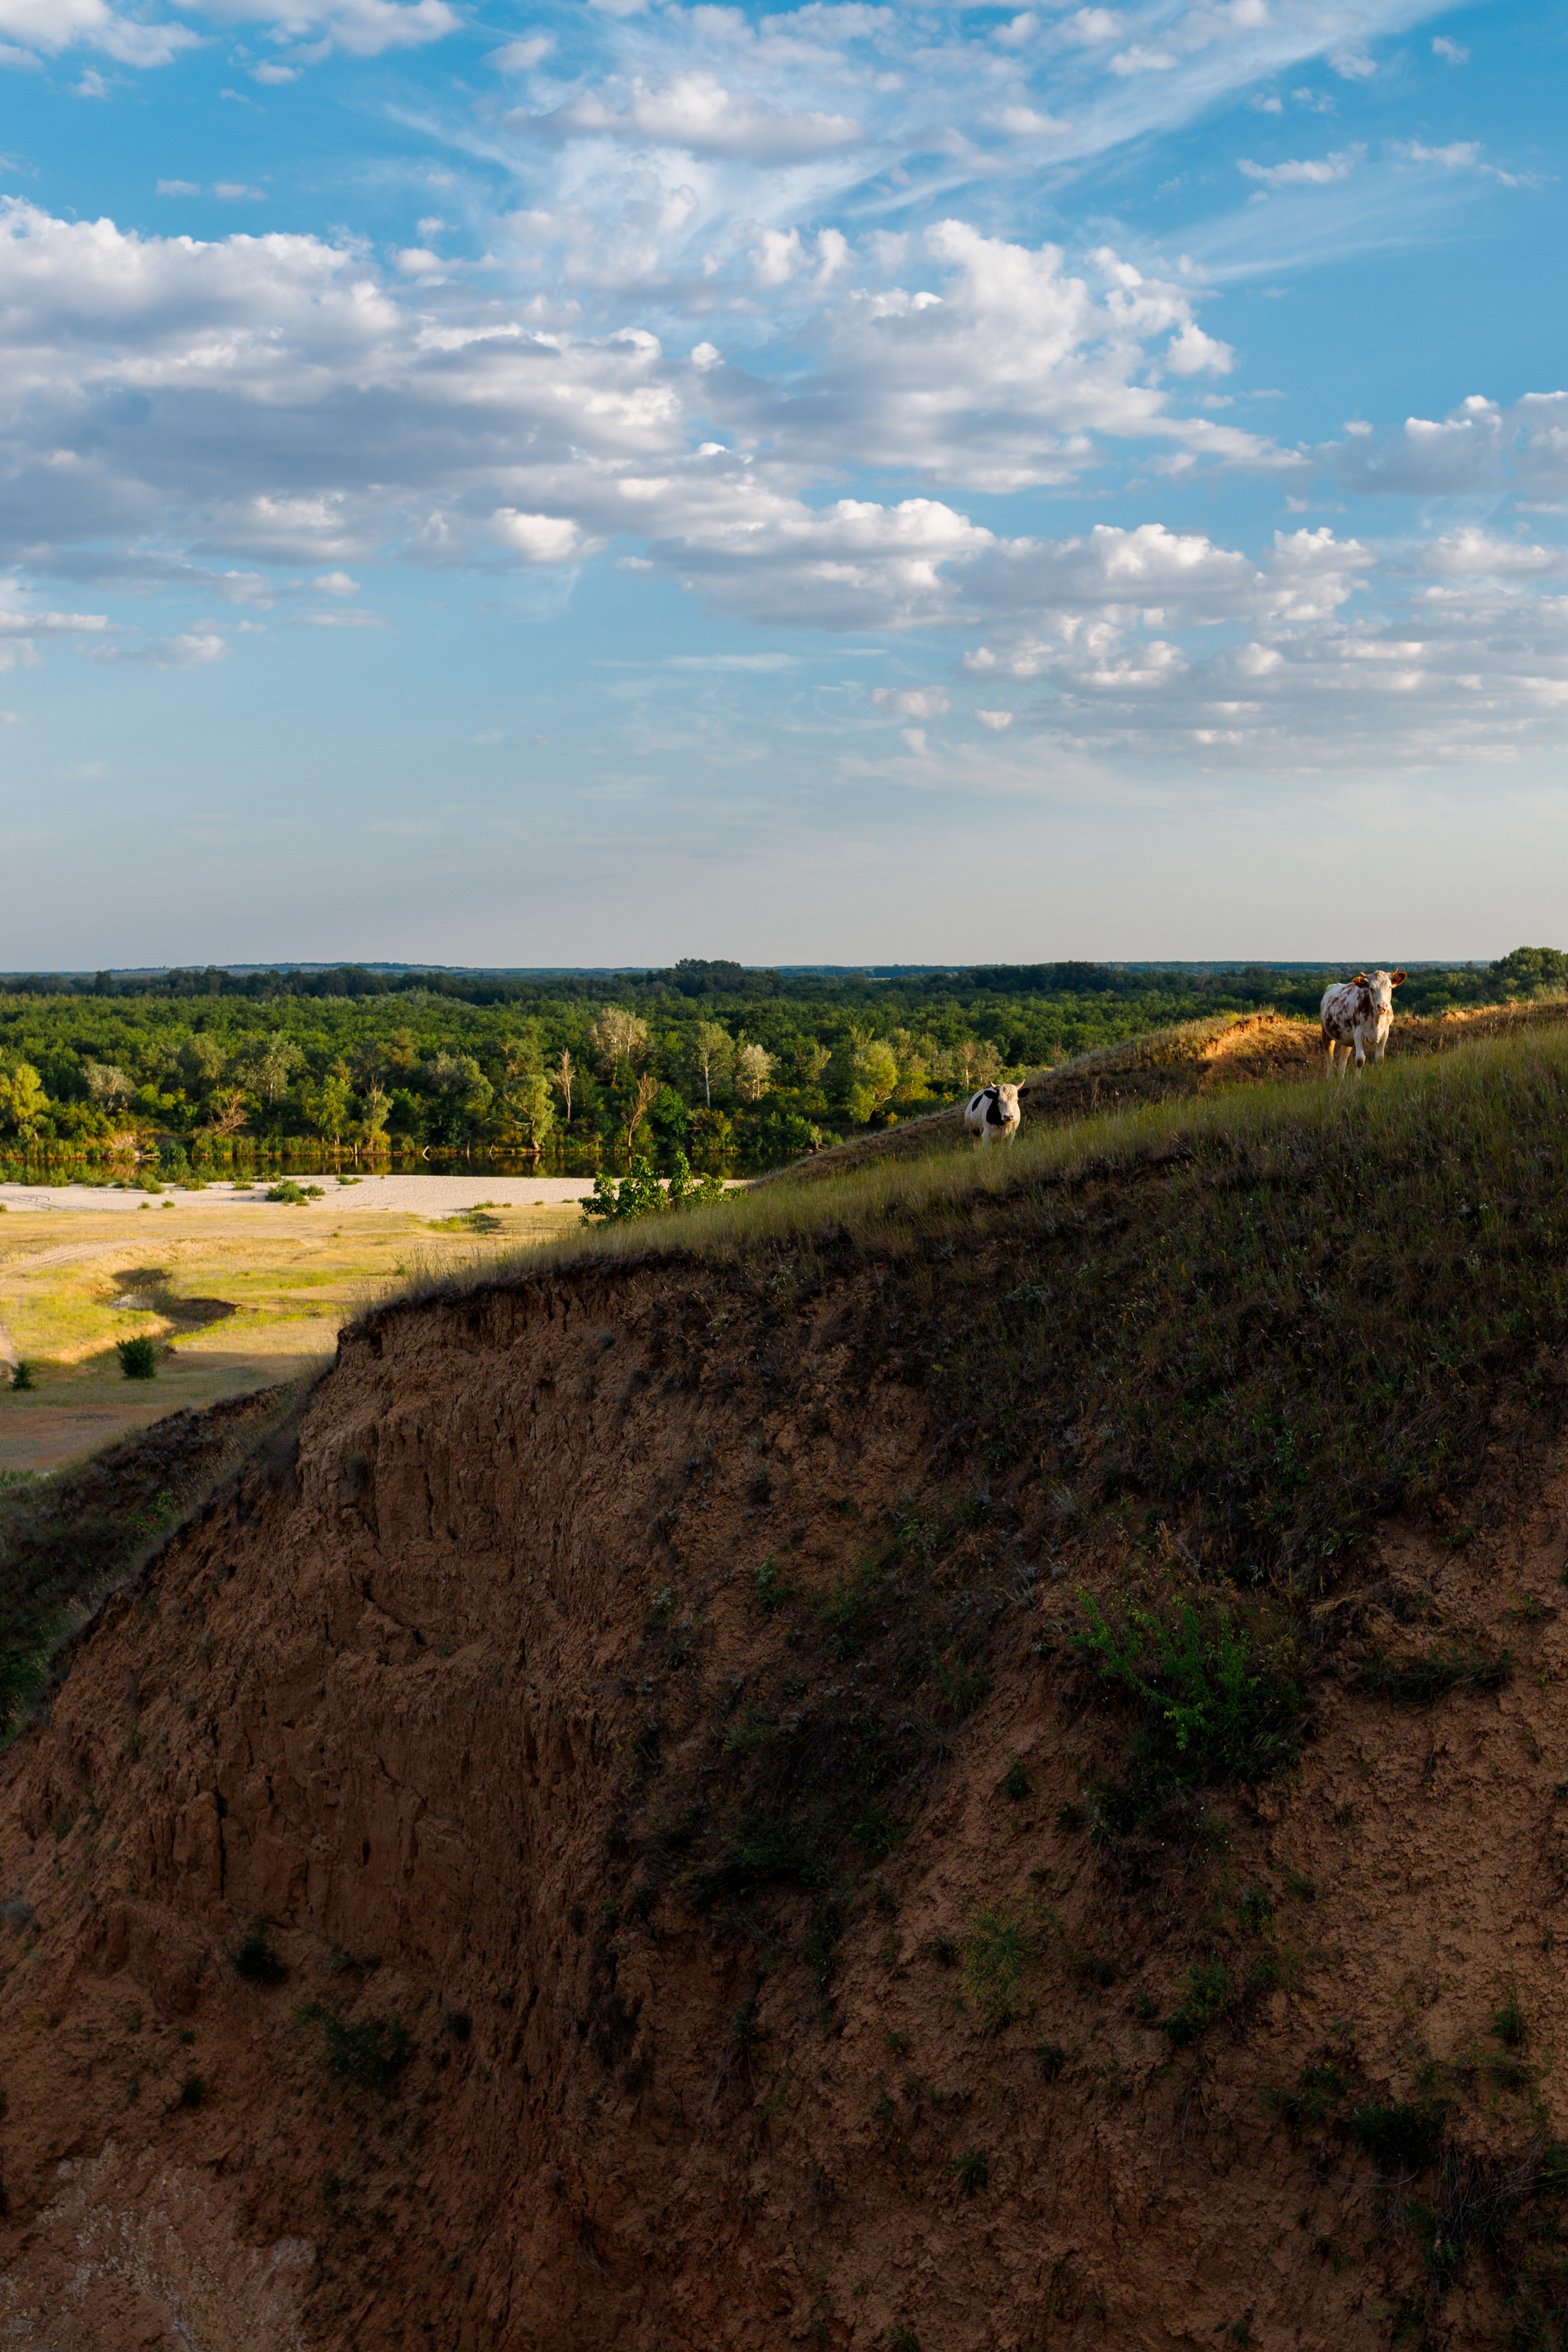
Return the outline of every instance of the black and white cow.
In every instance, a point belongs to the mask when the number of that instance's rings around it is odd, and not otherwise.
[[[966,1104],[963,1115],[965,1129],[982,1144],[1013,1140],[1022,1121],[1017,1085],[996,1082],[975,1092]]]
[[[1352,1051],[1359,1075],[1364,1066],[1367,1041],[1373,1044],[1375,1061],[1383,1062],[1393,1019],[1392,992],[1405,982],[1406,972],[1378,970],[1370,974],[1359,974],[1347,982],[1330,985],[1322,996],[1321,1010],[1322,1034],[1327,1054],[1327,1075],[1333,1076],[1338,1050],[1343,1047],[1346,1057],[1341,1075],[1348,1071]]]

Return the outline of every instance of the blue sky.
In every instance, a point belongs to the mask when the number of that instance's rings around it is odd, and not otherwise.
[[[0,0],[0,821],[6,846],[1,967],[337,955],[507,963],[1121,956],[1471,956],[1568,939],[1562,883],[1568,855],[1568,359],[1561,320],[1567,19],[1539,7],[1180,0],[1111,7],[523,5],[428,0]]]

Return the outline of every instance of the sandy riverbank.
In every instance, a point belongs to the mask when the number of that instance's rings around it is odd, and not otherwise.
[[[331,1175],[293,1179],[300,1184],[321,1183],[324,1198],[310,1205],[313,1211],[330,1211],[334,1220],[349,1213],[408,1213],[426,1218],[447,1216],[480,1204],[516,1208],[568,1206],[592,1195],[593,1178],[401,1173],[366,1175],[345,1184]],[[102,1186],[0,1183],[0,1207],[25,1213],[139,1212],[151,1199],[153,1208],[163,1200],[190,1213],[247,1210],[270,1218],[303,1213],[265,1200],[266,1182],[240,1191],[229,1181],[212,1181],[200,1191],[167,1190],[159,1196]]]

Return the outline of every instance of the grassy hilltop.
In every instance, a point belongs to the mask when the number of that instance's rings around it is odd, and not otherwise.
[[[1136,1528],[1151,1512],[1190,1520],[1192,1546],[1214,1574],[1315,1591],[1378,1514],[1408,1498],[1457,1501],[1484,1450],[1489,1419],[1504,1394],[1521,1411],[1544,1410],[1567,1381],[1568,1205],[1568,1032],[1553,1024],[1400,1062],[1333,1087],[1267,1084],[1029,1127],[1009,1150],[983,1154],[958,1143],[799,1186],[784,1178],[720,1204],[587,1237],[563,1236],[513,1262],[518,1272],[607,1255],[694,1255],[798,1286],[849,1252],[887,1269],[886,1344],[935,1390],[961,1446],[1003,1474],[1030,1462],[1063,1487],[1065,1516]]]

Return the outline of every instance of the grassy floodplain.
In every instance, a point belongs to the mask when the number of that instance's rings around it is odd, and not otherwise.
[[[184,1407],[200,1407],[291,1379],[333,1352],[341,1322],[404,1278],[447,1273],[531,1246],[578,1219],[571,1205],[498,1207],[450,1217],[359,1206],[360,1190],[340,1192],[329,1179],[323,1198],[303,1208],[260,1202],[218,1208],[175,1192],[145,1209],[8,1211],[0,1219],[0,1352],[26,1363],[36,1384],[26,1391],[0,1387],[0,1473],[52,1469]],[[160,1341],[158,1374],[145,1382],[122,1378],[115,1342],[144,1333]],[[521,1203],[528,1183],[500,1181],[493,1190]],[[116,1307],[122,1297],[146,1300],[144,1308]]]

